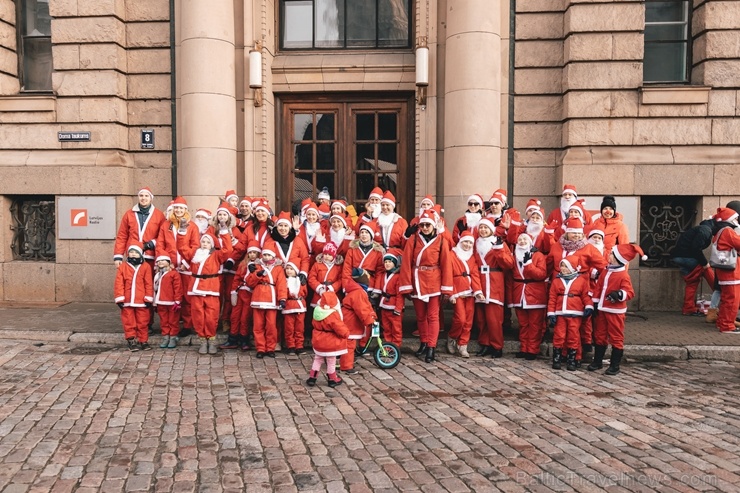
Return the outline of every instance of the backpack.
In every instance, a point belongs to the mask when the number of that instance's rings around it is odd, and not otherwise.
[[[717,242],[713,241],[711,245],[711,249],[709,263],[711,267],[723,270],[735,270],[737,263],[737,252],[734,248],[729,250],[719,250],[717,247]],[[725,228],[722,228],[717,235],[718,240]]]

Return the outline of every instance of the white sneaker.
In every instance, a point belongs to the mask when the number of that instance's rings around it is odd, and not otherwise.
[[[740,328],[735,328],[734,330],[726,331],[721,331],[722,334],[740,334]]]
[[[467,350],[467,345],[462,345],[458,347],[458,349],[459,353],[462,358],[469,358],[470,356]]]
[[[447,350],[449,354],[455,354],[456,346],[456,342],[453,338],[448,338],[447,341]]]
[[[281,351],[282,349],[281,345],[280,343],[276,343],[274,351],[277,352]]]

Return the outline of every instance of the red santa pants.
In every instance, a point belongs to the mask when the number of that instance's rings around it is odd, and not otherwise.
[[[180,315],[178,311],[173,311],[173,305],[157,305],[157,311],[160,319],[161,333],[164,336],[177,336],[179,333],[179,327],[178,323]]]
[[[234,276],[234,274],[228,273],[223,273],[220,278],[220,293],[221,311],[219,320],[224,321],[231,321],[232,306],[230,302],[230,297],[231,287]]]
[[[740,303],[740,284],[720,284],[720,300],[718,316],[716,323],[716,327],[722,332],[731,331],[735,329],[734,322],[735,321]]]
[[[245,290],[237,290],[237,305],[232,308],[231,316],[230,331],[230,336],[248,336],[248,328],[252,318],[251,297],[251,293]]]
[[[625,313],[618,314],[598,311],[594,319],[594,344],[601,346],[606,346],[611,344],[613,348],[620,349],[624,349],[624,337]]]
[[[148,342],[148,326],[150,319],[150,309],[143,307],[124,307],[121,311],[121,319],[124,331],[124,335],[126,339],[136,338],[140,342]]]
[[[276,321],[277,319],[277,310],[267,309],[253,308],[253,329],[255,348],[257,352],[274,352],[277,341],[278,334]]]
[[[479,317],[479,326],[480,332],[478,341],[480,345],[491,346],[495,349],[499,350],[503,349],[503,306],[492,302],[476,304],[476,310],[480,310]]]
[[[449,338],[455,339],[459,347],[469,344],[475,309],[475,297],[458,297],[453,307],[453,314],[452,325],[449,334]]]
[[[304,330],[305,312],[297,313],[284,314],[284,337],[287,348],[298,349],[303,349],[304,345]]]
[[[220,306],[219,297],[215,296],[191,296],[191,303],[193,324],[196,332],[199,337],[211,338],[215,337],[218,323],[219,310]]]
[[[358,339],[347,339],[347,353],[340,355],[340,370],[345,371],[354,368],[355,353],[355,349]]]
[[[541,342],[545,329],[545,321],[546,309],[528,309],[516,308],[516,313],[519,325],[519,329],[520,351],[525,353],[534,354],[539,354]]]
[[[394,315],[392,310],[380,309],[381,315],[381,323],[383,331],[383,340],[393,343],[400,348],[402,344],[402,315]]]
[[[431,296],[428,303],[413,297],[413,303],[415,311],[421,343],[425,343],[432,348],[436,348],[438,338],[440,330],[439,314],[440,310],[440,296]]]
[[[574,317],[558,316],[553,335],[553,348],[577,349],[580,348],[580,327],[582,323],[582,317]]]
[[[194,279],[192,275],[181,274],[181,283],[183,288],[184,294],[181,304],[180,316],[183,323],[183,327],[188,329],[193,328],[191,302],[191,296],[187,294],[192,287]]]
[[[706,279],[707,282],[712,289],[714,287],[715,277],[714,270],[711,268],[705,268],[698,264],[690,273],[683,278],[686,284],[684,295],[684,301],[682,309],[682,313],[685,315],[691,315],[697,311],[696,300],[696,293],[701,283],[702,278]]]

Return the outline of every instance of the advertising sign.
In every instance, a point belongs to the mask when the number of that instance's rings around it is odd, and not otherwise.
[[[59,239],[114,239],[116,234],[117,222],[114,197],[60,197],[58,201],[58,210],[57,219]]]

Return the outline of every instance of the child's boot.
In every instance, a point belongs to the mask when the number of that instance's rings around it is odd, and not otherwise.
[[[165,335],[162,337],[162,341],[159,346],[161,348],[167,348],[169,343],[170,337],[169,335]]]
[[[172,349],[177,347],[177,342],[178,344],[179,338],[176,336],[170,336],[167,348]]]
[[[215,337],[211,337],[208,341],[208,354],[213,355],[217,354],[218,352],[218,346],[216,343],[216,339]]]
[[[612,350],[610,358],[610,365],[605,372],[606,375],[617,375],[620,371],[620,365],[623,354],[623,349],[617,349],[612,347]]]
[[[467,349],[467,345],[460,345],[462,346],[458,346],[458,350],[459,354],[462,358],[469,358],[470,356]]]
[[[200,346],[198,352],[199,354],[203,355],[208,354],[208,339],[204,337],[200,337]]]
[[[596,345],[594,349],[594,355],[592,361],[587,368],[588,371],[595,371],[599,369],[603,368],[603,359],[607,346]]]
[[[140,347],[138,343],[134,337],[127,339],[128,349],[132,352],[136,352],[140,350]]]
[[[449,354],[455,354],[456,344],[456,342],[454,338],[448,337],[447,342],[447,350]]]
[[[315,386],[317,379],[318,371],[314,370],[311,370],[309,376],[309,377],[306,381],[307,385],[312,387]]]
[[[343,380],[338,376],[336,372],[332,373],[327,373],[328,383],[329,387],[333,388],[338,386],[342,384]]]
[[[426,363],[430,363],[435,361],[435,348],[433,347],[428,347],[426,352],[425,361]]]
[[[420,357],[424,355],[426,355],[427,349],[427,343],[421,343],[419,349],[415,352],[415,356]]]
[[[568,349],[567,353],[566,368],[569,371],[576,371],[577,367],[575,357],[576,359],[576,349]]]
[[[552,365],[552,369],[559,370],[561,369],[562,355],[562,348],[555,348],[554,346],[553,350]]]
[[[229,334],[227,341],[220,345],[219,348],[223,350],[228,349],[235,349],[239,347],[239,344],[236,336]]]

